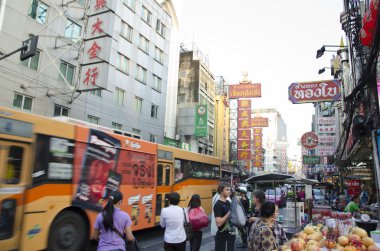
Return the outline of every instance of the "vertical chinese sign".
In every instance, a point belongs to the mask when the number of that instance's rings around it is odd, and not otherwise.
[[[206,137],[208,132],[207,133],[208,126],[207,119],[208,121],[207,114],[207,105],[196,105],[195,110],[195,134],[193,134],[197,137]]]
[[[115,15],[111,13],[115,6],[115,0],[92,0],[90,7],[90,12],[88,16],[88,27],[87,27],[84,41],[84,52],[81,72],[80,81],[81,87],[91,89],[100,87],[106,89],[108,82],[113,82],[108,78],[114,74],[109,74],[109,62],[111,57],[112,39],[109,34],[112,34]]]
[[[249,162],[251,161],[251,125],[251,100],[245,99],[243,100],[238,100],[238,122],[237,131],[238,129],[237,146],[238,160]],[[249,165],[244,165],[248,168],[249,168]]]
[[[263,160],[262,141],[262,136],[263,136],[262,132],[262,128],[253,128],[253,147],[254,151],[253,162],[253,166],[256,168],[262,168],[263,166]]]

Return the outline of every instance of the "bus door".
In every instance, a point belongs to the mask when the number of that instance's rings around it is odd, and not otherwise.
[[[0,245],[3,250],[17,250],[19,247],[22,221],[24,198],[24,193],[27,182],[27,177],[28,165],[31,166],[30,151],[30,145],[12,142],[10,141],[0,141],[0,220]]]
[[[172,181],[173,164],[171,163],[162,162],[158,162],[157,169],[157,184],[156,205],[156,223],[158,223],[160,218],[159,217],[161,213],[162,208],[167,207],[169,204],[168,200],[168,196],[172,191],[173,179]]]

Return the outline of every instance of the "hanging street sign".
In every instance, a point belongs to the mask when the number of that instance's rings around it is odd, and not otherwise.
[[[322,81],[316,81],[306,82],[292,83],[288,88],[288,93],[290,102],[294,104],[308,103],[323,102],[332,102],[337,101],[341,99],[341,83],[337,80],[324,80]]]
[[[320,164],[320,160],[321,160],[320,156],[304,155],[303,154],[303,159],[302,163],[305,164]]]

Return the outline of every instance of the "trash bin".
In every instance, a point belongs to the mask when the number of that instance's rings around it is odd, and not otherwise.
[[[359,220],[357,220],[355,221],[357,226],[364,229],[365,231],[366,229],[367,234],[370,235],[370,232],[376,230],[377,228],[378,221],[376,220],[371,220],[367,222],[365,221]]]

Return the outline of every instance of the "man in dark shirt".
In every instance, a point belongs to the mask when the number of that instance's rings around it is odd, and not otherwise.
[[[234,243],[235,239],[234,228],[229,222],[229,218],[231,213],[230,210],[230,202],[226,200],[231,194],[231,188],[230,184],[225,182],[221,182],[218,187],[218,192],[220,196],[219,200],[215,204],[213,209],[215,217],[216,225],[218,226],[218,230],[216,234],[215,241],[215,251],[225,251],[227,246],[227,251],[234,251]]]

